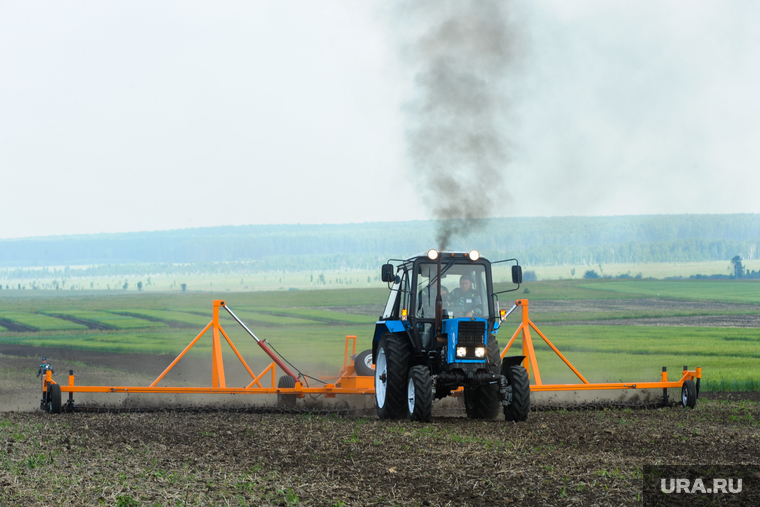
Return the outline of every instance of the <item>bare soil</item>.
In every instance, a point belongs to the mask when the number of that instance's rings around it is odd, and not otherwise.
[[[641,505],[641,471],[644,464],[728,464],[755,463],[760,453],[760,410],[757,404],[702,400],[695,409],[623,410],[584,412],[559,411],[532,413],[528,422],[520,424],[437,416],[430,425],[331,415],[215,412],[205,413],[121,413],[83,414],[5,413],[0,416],[0,502],[4,505],[78,505],[99,503],[129,505],[371,505]]]
[[[421,425],[403,421],[377,421],[370,397],[359,397],[352,410],[365,416],[336,415],[324,411],[347,413],[346,401],[327,403],[310,400],[308,412],[278,413],[260,400],[252,410],[250,398],[224,402],[217,399],[118,398],[118,407],[164,407],[198,405],[196,411],[164,410],[150,413],[113,411],[51,415],[38,410],[38,384],[34,376],[41,350],[4,344],[0,353],[0,505],[185,505],[397,505],[470,506],[493,505],[641,505],[642,467],[648,464],[756,464],[760,453],[760,393],[702,393],[695,409],[548,410],[531,413],[527,423],[467,420],[457,398],[437,403],[432,424]],[[75,365],[82,383],[109,385],[117,378],[125,383],[145,385],[172,360],[173,356],[121,355],[45,349],[57,369]],[[205,380],[207,361],[190,359],[172,383]],[[25,412],[6,402],[7,391],[28,402]]]

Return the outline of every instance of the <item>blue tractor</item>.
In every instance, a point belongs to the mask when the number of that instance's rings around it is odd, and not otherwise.
[[[376,324],[372,347],[372,361],[375,365],[376,406],[379,419],[396,419],[406,417],[413,421],[430,422],[433,401],[448,396],[460,387],[464,387],[464,400],[468,418],[493,419],[502,411],[508,421],[526,421],[530,405],[530,390],[528,373],[522,365],[525,356],[501,357],[496,335],[506,312],[499,311],[498,296],[493,290],[491,263],[476,252],[441,252],[431,250],[405,259],[392,259],[382,267],[382,281],[389,283],[390,295],[382,316]],[[518,286],[523,281],[521,268],[515,259],[500,262],[512,262],[512,282]]]

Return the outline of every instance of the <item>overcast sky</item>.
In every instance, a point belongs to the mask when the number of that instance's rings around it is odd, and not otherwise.
[[[413,169],[406,155],[404,107],[413,92],[412,78],[398,57],[400,20],[387,2],[232,2],[35,2],[2,0],[0,12],[0,238],[169,229],[221,225],[389,221],[432,218],[411,173]],[[526,1],[513,3],[511,23],[520,33],[520,65],[502,92],[510,105],[509,122],[504,127],[512,161],[504,165],[505,195],[491,212],[495,216],[593,215],[760,212],[760,2]]]

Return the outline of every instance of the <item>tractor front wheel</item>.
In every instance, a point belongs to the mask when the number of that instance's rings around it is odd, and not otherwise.
[[[410,421],[425,422],[430,422],[432,415],[433,398],[432,387],[432,383],[429,369],[425,366],[418,365],[410,368],[407,392],[408,404],[408,413]]]
[[[408,385],[409,365],[412,351],[409,341],[404,337],[386,333],[381,339],[376,350],[375,365],[375,394],[377,411],[379,419],[397,419],[402,417],[407,413],[406,405]]]

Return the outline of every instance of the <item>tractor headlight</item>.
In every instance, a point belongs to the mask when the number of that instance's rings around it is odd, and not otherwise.
[[[478,358],[484,358],[485,356],[485,347],[477,347],[475,350],[475,356]]]
[[[439,253],[434,249],[430,249],[427,254],[428,258],[431,260],[436,260],[438,257]]]
[[[469,252],[469,257],[472,261],[476,261],[479,259],[480,255],[478,251],[477,250],[473,250]]]
[[[466,347],[457,347],[456,352],[456,357],[461,358],[465,357],[467,352]]]

